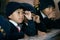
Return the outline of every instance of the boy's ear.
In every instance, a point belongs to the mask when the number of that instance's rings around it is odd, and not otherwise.
[[[11,15],[9,16],[7,17],[10,18],[11,18],[12,15]]]

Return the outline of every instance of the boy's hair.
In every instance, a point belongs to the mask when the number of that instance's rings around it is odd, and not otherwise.
[[[59,11],[60,9],[60,0],[58,3]]]
[[[6,14],[5,12],[7,19],[8,17],[9,16],[16,10],[19,9],[24,9],[24,8],[21,3],[15,2],[8,2],[8,4],[6,6]]]
[[[43,9],[51,7],[55,8],[55,5],[53,0],[40,0],[40,6],[39,4],[40,9],[38,10],[45,10]]]
[[[23,7],[24,5],[25,10],[31,11],[31,12],[36,14],[36,12],[35,8],[31,5],[27,3],[22,3]]]

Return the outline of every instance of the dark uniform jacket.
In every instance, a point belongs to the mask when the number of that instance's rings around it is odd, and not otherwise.
[[[2,16],[0,14],[0,40],[4,40],[7,39],[8,35],[9,37],[10,31],[9,32],[10,29],[9,24],[7,20]]]
[[[22,31],[18,32],[18,29],[11,23],[6,19],[4,17],[0,17],[0,24],[1,28],[0,29],[3,29],[3,32],[0,32],[0,40],[17,40],[23,38],[24,38],[24,34],[27,34],[29,36],[35,36],[36,34],[36,30],[34,22],[32,20],[28,21],[28,25],[24,24],[26,23],[21,23],[23,24],[21,28],[21,30]],[[5,32],[5,36],[4,34]]]

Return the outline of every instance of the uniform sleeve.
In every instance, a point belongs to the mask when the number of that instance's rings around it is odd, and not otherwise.
[[[27,26],[26,24],[25,33],[29,36],[35,36],[36,34],[36,29],[34,21],[30,20],[29,19],[27,23],[29,24]]]

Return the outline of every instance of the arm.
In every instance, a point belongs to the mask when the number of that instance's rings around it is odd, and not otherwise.
[[[26,23],[29,25],[26,25],[26,31],[25,31],[27,35],[32,36],[34,36],[36,34],[36,30],[34,21],[32,19],[32,13],[29,11],[25,11],[26,15],[25,13],[25,17],[26,17],[28,21]]]

